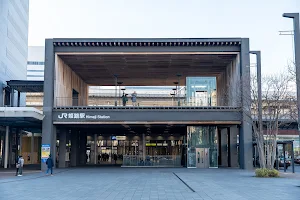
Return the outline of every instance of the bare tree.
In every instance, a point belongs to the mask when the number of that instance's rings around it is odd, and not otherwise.
[[[291,77],[294,82],[296,82],[296,70],[295,66],[296,66],[294,62],[289,62],[291,63],[288,63],[287,67],[288,73]]]
[[[261,168],[268,168],[273,169],[276,158],[276,152],[278,129],[280,126],[286,123],[290,123],[292,121],[290,111],[294,106],[294,102],[290,101],[291,97],[291,89],[290,84],[292,80],[290,75],[286,73],[281,73],[274,75],[269,75],[262,78],[262,104],[263,124],[264,130],[260,130],[260,123],[255,119],[258,119],[258,100],[257,91],[256,76],[251,76],[251,114],[254,122],[253,124],[254,136],[255,140],[256,140],[259,158]]]
[[[238,102],[234,102],[235,105],[240,106],[244,113],[252,120],[253,134],[253,140],[256,141],[260,167],[273,169],[276,158],[276,151],[278,130],[281,125],[292,123],[290,122],[295,120],[290,115],[295,112],[295,102],[293,99],[291,83],[293,82],[292,76],[288,73],[281,73],[279,74],[263,76],[262,81],[262,113],[263,121],[259,123],[258,116],[258,98],[257,77],[252,74],[248,77],[241,77],[241,80],[235,83],[237,85],[229,85],[221,91],[222,97],[222,102],[228,102],[228,99],[233,99]],[[249,88],[249,79],[250,81],[250,94],[246,92]],[[237,90],[230,90],[228,88],[233,86]],[[231,98],[234,96],[239,98]],[[234,91],[235,94],[231,94]]]

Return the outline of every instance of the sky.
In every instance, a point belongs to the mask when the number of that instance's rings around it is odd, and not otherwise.
[[[287,65],[293,61],[293,41],[291,35],[279,35],[279,31],[288,31],[293,30],[293,23],[292,19],[283,18],[281,13],[288,12],[300,12],[300,0],[126,0],[30,0],[29,31],[29,46],[43,46],[45,42],[45,38],[199,38],[230,37],[244,37],[250,39],[250,50],[260,50],[262,58],[262,68],[263,74],[278,73],[286,71]],[[251,55],[251,63],[255,63],[255,57]]]

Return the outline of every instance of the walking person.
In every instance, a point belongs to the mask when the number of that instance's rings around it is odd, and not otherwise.
[[[18,176],[22,176],[24,161],[24,157],[23,159],[22,154],[19,158],[18,163],[19,167],[18,172],[19,172]]]
[[[51,156],[51,155],[50,153],[49,157],[46,162],[47,168],[46,174],[48,175],[49,171],[51,172],[51,177],[53,174],[53,167],[54,165],[53,160]]]
[[[137,106],[137,94],[135,90],[134,93],[131,94],[132,105],[135,106]]]

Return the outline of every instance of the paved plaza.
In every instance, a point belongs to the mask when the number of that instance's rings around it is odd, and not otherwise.
[[[62,170],[56,170],[55,176],[47,176],[43,173],[28,173],[21,177],[8,176],[0,177],[0,199],[7,200],[53,200],[57,199],[62,200],[72,200],[124,199],[186,199],[191,200],[195,199],[216,200],[241,200],[245,199],[250,200],[256,199],[265,200],[272,199],[285,200],[283,199],[295,200],[300,198],[300,178],[296,176],[293,178],[255,178],[251,172],[235,169],[197,169],[175,168],[121,168],[113,167],[107,168],[101,167],[99,168],[82,168]]]

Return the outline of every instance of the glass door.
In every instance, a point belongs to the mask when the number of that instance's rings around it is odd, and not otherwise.
[[[218,167],[217,142],[217,131],[216,126],[188,126],[187,129],[187,154],[188,152],[187,167],[190,168],[194,168],[198,167],[203,168],[214,167],[212,168]]]
[[[209,168],[209,148],[196,148],[196,157],[197,155],[196,163],[196,167],[199,168]]]

